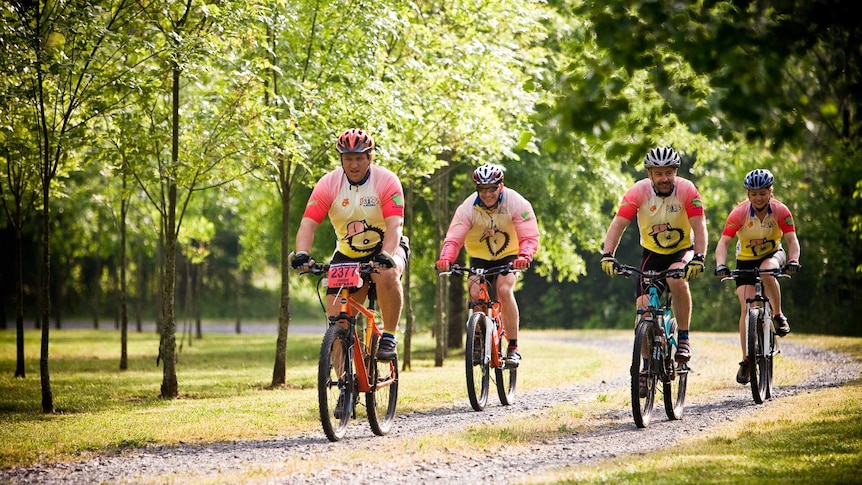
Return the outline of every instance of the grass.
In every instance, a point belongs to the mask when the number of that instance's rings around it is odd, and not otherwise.
[[[14,378],[15,331],[0,331],[0,457],[0,468],[75,460],[110,450],[156,444],[197,443],[282,437],[319,430],[315,388],[319,335],[291,335],[289,340],[287,386],[269,390],[275,347],[275,335],[209,334],[182,347],[177,364],[180,398],[166,401],[158,397],[163,371],[155,362],[159,338],[151,333],[129,333],[129,370],[119,371],[119,334],[112,330],[51,330],[50,371],[56,414],[41,414],[38,364],[40,332],[26,332],[26,379]],[[531,478],[531,483],[584,482],[703,482],[705,477],[718,477],[714,482],[734,482],[755,477],[767,481],[858,482],[850,471],[860,467],[862,427],[862,382],[775,400],[746,417],[668,451],[634,457],[628,456]],[[438,457],[442,460],[515,444],[529,451],[530,444],[577,432],[583,432],[607,421],[607,413],[629,408],[627,390],[621,390],[589,396],[579,403],[560,403],[540,413],[459,431],[391,441],[406,456]],[[526,359],[519,373],[519,393],[541,388],[589,383],[628,375],[628,356],[578,345],[578,340],[598,336],[630,341],[630,331],[522,331],[521,346]],[[398,413],[468,405],[463,388],[462,354],[454,351],[442,368],[433,367],[433,341],[428,335],[414,337],[413,368],[402,374]],[[718,394],[737,393],[742,400],[748,398],[733,381],[739,350],[731,334],[696,339],[696,357],[687,402],[707,402]],[[794,335],[797,340],[862,357],[862,339]],[[791,385],[810,374],[810,365],[781,357],[777,385]],[[290,467],[314,467],[314,461],[283,464]]]

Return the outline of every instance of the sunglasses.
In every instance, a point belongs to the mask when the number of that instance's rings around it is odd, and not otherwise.
[[[487,187],[477,187],[477,192],[482,193],[492,193],[498,190],[499,186],[500,185],[493,185],[495,186]]]

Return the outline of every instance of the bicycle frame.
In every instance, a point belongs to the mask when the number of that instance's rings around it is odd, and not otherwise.
[[[373,336],[381,337],[382,333],[376,324],[375,315],[373,310],[375,299],[369,290],[369,303],[367,307],[352,298],[347,288],[341,288],[339,295],[340,313],[336,316],[329,316],[330,325],[338,324],[339,321],[346,321],[348,325],[348,339],[353,340],[348,348],[352,354],[357,390],[361,392],[371,392],[375,387],[389,384],[392,379],[374,383],[370,382],[368,369],[363,348],[370,354],[373,350]],[[363,342],[361,342],[355,328],[358,313],[365,316],[366,322]]]
[[[658,289],[651,284],[648,288],[648,308],[638,308],[637,314],[642,316],[646,320],[658,323],[655,334],[655,338],[661,338],[667,341],[674,347],[677,345],[676,338],[672,331],[670,324],[671,318],[671,295],[669,291],[665,297],[665,302],[662,303]],[[661,344],[654,347],[654,362],[657,362],[664,357],[667,350],[662,342],[655,342]],[[645,314],[651,314],[646,317]]]
[[[749,379],[753,400],[758,404],[772,397],[773,365],[774,356],[780,352],[772,319],[772,310],[769,298],[765,295],[761,275],[768,274],[776,278],[791,277],[778,268],[770,269],[751,268],[732,270],[729,277],[724,277],[721,281],[733,280],[743,277],[754,277],[754,295],[745,299],[746,305],[743,334],[745,341],[744,346],[750,374]]]
[[[440,275],[453,274],[460,276],[471,275],[476,276],[470,283],[478,286],[475,299],[471,294],[469,305],[470,312],[466,324],[465,365],[468,397],[474,410],[482,411],[487,403],[490,385],[491,368],[494,372],[497,391],[501,404],[508,405],[513,402],[517,380],[517,366],[508,366],[502,354],[503,340],[506,336],[502,320],[503,314],[501,306],[498,300],[491,298],[489,276],[519,271],[512,269],[510,265],[504,265],[492,268],[464,268],[454,265],[449,272]]]
[[[341,264],[314,265],[307,271],[312,274],[327,274],[327,288],[338,290],[331,303],[338,306],[338,314],[328,316],[328,326],[323,338],[318,365],[318,395],[320,416],[324,431],[330,441],[338,441],[344,436],[351,418],[355,418],[360,395],[364,393],[368,420],[373,432],[380,436],[387,434],[394,419],[397,402],[398,383],[397,360],[377,360],[376,353],[383,332],[378,328],[375,309],[376,295],[374,284],[370,277],[377,267],[370,263],[345,263]],[[352,290],[362,287],[368,283],[367,305],[350,294]],[[363,315],[366,321],[362,340],[356,327],[358,315]],[[321,305],[326,309],[321,297]]]
[[[493,368],[503,368],[505,365],[501,357],[500,347],[505,334],[505,330],[502,323],[502,310],[498,301],[491,299],[488,285],[488,281],[484,274],[480,273],[478,282],[479,292],[478,296],[475,300],[471,299],[468,306],[471,313],[476,312],[482,312],[488,317],[492,324],[485,327],[485,339],[484,362],[488,363]]]

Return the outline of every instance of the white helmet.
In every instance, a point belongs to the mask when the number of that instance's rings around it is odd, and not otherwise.
[[[503,170],[498,166],[491,164],[484,164],[474,170],[472,177],[475,184],[495,185],[501,183],[504,178]]]
[[[646,168],[665,167],[679,167],[681,162],[678,153],[673,148],[668,146],[669,147],[657,147],[650,150],[644,160],[644,165]]]

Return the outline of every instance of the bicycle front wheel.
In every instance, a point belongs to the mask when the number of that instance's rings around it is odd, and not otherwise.
[[[486,337],[485,331],[486,325],[486,317],[483,313],[477,312],[471,314],[467,322],[465,354],[466,381],[469,401],[473,409],[477,411],[482,411],[488,402],[490,374],[489,376],[489,362],[485,360]]]
[[[636,425],[641,428],[647,427],[650,423],[654,406],[657,378],[652,360],[653,350],[653,322],[642,318],[636,326],[631,369],[631,396],[633,417]]]
[[[517,381],[517,367],[510,367],[505,364],[505,355],[501,355],[501,360],[504,364],[502,368],[495,368],[496,387],[500,401],[502,405],[509,405],[514,402],[515,392]],[[501,351],[504,347],[502,340],[498,351]]]
[[[379,436],[387,435],[395,418],[398,393],[398,369],[397,360],[387,361],[377,361],[376,354],[379,342],[379,336],[375,334],[372,338],[372,350],[368,358],[369,364],[369,376],[371,391],[366,394],[367,417],[373,433]]]
[[[764,343],[763,326],[764,314],[761,308],[750,308],[748,311],[746,324],[747,330],[747,348],[749,361],[750,375],[750,385],[753,399],[757,404],[761,404],[767,396],[768,370],[767,358],[764,351]]]
[[[663,398],[665,410],[669,419],[674,420],[682,419],[687,385],[688,367],[686,363],[675,363],[672,356],[675,351],[674,346],[668,344],[668,353],[664,364],[668,370],[667,380],[663,382]]]
[[[320,352],[318,372],[318,394],[320,418],[324,432],[329,440],[333,442],[338,441],[345,435],[353,411],[354,397],[354,388],[352,372],[350,365],[349,347],[347,343],[348,332],[338,325],[330,325],[325,333]]]
[[[765,396],[768,400],[772,398],[773,382],[773,371],[775,352],[775,343],[776,335],[773,330],[770,313],[764,312],[762,330],[764,337],[764,354],[765,362],[764,371],[766,384],[765,387]]]

